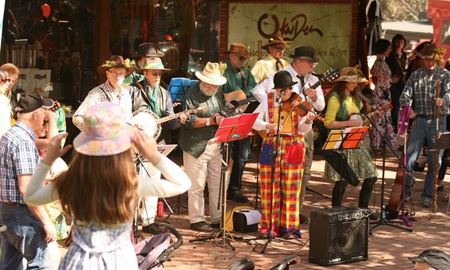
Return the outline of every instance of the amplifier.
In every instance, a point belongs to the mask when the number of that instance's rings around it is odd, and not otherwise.
[[[368,219],[369,211],[356,208],[334,207],[332,208],[318,209],[311,211],[311,219],[309,229],[310,238],[309,261],[321,265],[326,266],[365,260],[368,258]]]

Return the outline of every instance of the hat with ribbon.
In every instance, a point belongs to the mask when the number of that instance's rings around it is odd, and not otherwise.
[[[112,68],[123,68],[125,69],[127,74],[128,74],[132,73],[135,69],[135,62],[129,59],[124,59],[122,56],[118,55],[112,55],[111,57],[98,67],[98,71],[103,73],[108,70]]]
[[[200,80],[209,84],[219,86],[224,84],[228,81],[227,80],[222,74],[219,63],[216,63],[208,62],[205,66],[202,72],[198,71],[195,72],[196,77]]]
[[[47,98],[43,98],[42,96],[38,94],[33,92],[34,93],[23,93],[17,94],[17,104],[15,108],[15,111],[19,113],[26,113],[34,111],[42,107],[45,108],[50,109],[54,104],[53,100]]]
[[[363,74],[361,70],[358,69],[358,67],[345,67],[341,69],[340,73],[340,77],[343,76],[357,76],[357,82],[360,83],[367,83],[368,81]]]
[[[230,53],[234,53],[245,59],[248,59],[250,56],[246,45],[241,43],[231,43],[228,51],[225,52]]]
[[[309,46],[302,46],[295,48],[294,53],[288,56],[292,58],[297,58],[306,59],[310,60],[314,62],[318,62],[318,58],[317,60],[315,49]]]
[[[272,46],[281,44],[285,46],[283,47],[286,47],[286,42],[281,35],[273,35],[269,37],[267,44],[263,45],[262,47],[263,49],[268,50],[269,47]]]
[[[273,79],[274,83],[274,88],[277,89],[285,89],[292,86],[293,85],[297,84],[297,82],[293,82],[291,74],[288,71],[282,70],[280,71],[279,71],[275,74]]]
[[[146,58],[143,64],[142,65],[141,70],[171,70],[166,68],[165,68],[160,58],[156,57],[151,57],[153,58]]]
[[[82,154],[90,156],[107,156],[122,153],[131,147],[131,141],[128,126],[125,118],[125,114],[120,106],[120,105],[108,102],[104,102],[96,105],[87,110],[83,116],[84,127],[81,133],[73,140],[73,146],[76,151]]]
[[[419,262],[425,262],[427,263],[434,268],[439,270],[450,269],[450,256],[443,252],[443,251],[432,249],[427,249],[422,252],[419,256],[413,257],[411,257],[408,259],[414,263]]]
[[[146,57],[162,57],[166,54],[165,53],[152,43],[146,42],[148,43],[143,43],[138,46],[136,53],[134,56],[134,58]]]
[[[351,82],[358,83],[359,81],[358,74],[355,74],[355,72],[353,69],[353,67],[345,67],[340,70],[340,75],[336,80],[336,82]]]

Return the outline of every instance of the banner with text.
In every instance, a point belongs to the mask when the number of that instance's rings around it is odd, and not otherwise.
[[[308,45],[315,48],[320,62],[314,71],[321,73],[330,67],[341,67],[349,65],[350,57],[350,39],[352,23],[351,4],[326,4],[322,3],[318,4],[284,3],[278,4],[256,3],[236,3],[230,2],[229,7],[228,44],[235,42],[240,42],[249,46],[251,57],[248,64],[252,66],[258,59],[258,42],[266,45],[269,35],[276,33],[280,33],[288,43],[286,51],[286,60],[297,46]],[[267,54],[264,50],[263,56]]]

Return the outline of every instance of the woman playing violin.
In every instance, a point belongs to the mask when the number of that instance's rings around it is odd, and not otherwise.
[[[300,195],[302,180],[305,149],[304,140],[304,134],[311,129],[311,124],[315,116],[311,111],[300,112],[297,106],[288,105],[290,99],[293,94],[292,87],[297,83],[292,81],[292,77],[288,71],[278,71],[274,77],[274,87],[261,102],[256,111],[259,115],[253,127],[255,130],[266,131],[267,135],[264,139],[261,153],[259,178],[261,182],[262,221],[261,232],[266,234],[272,224],[271,232],[276,236],[295,236],[300,237]],[[271,178],[272,174],[272,166],[274,166],[273,182]],[[273,153],[277,153],[273,164]],[[273,196],[271,201],[271,193],[273,187]],[[278,130],[280,135],[277,141]],[[270,206],[272,201],[272,209]]]
[[[341,129],[349,127],[362,126],[362,119],[360,118],[354,120],[350,118],[351,115],[359,113],[363,105],[357,93],[358,79],[358,75],[350,75],[342,71],[349,71],[349,68],[343,68],[328,101],[327,106],[324,123],[325,127],[329,129]],[[377,173],[376,168],[366,147],[362,143],[358,149],[343,150],[343,154],[347,157],[347,160],[351,168],[360,179],[364,179],[359,197],[359,208],[368,208],[370,199],[377,177]],[[332,194],[332,206],[341,206],[345,190],[348,183],[342,180],[342,178],[331,166],[327,161],[325,167],[325,177],[336,181]]]

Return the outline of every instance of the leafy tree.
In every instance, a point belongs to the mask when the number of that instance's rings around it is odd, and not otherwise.
[[[426,14],[427,10],[427,6],[428,0],[380,0],[382,11],[384,21],[419,21],[427,18]]]

